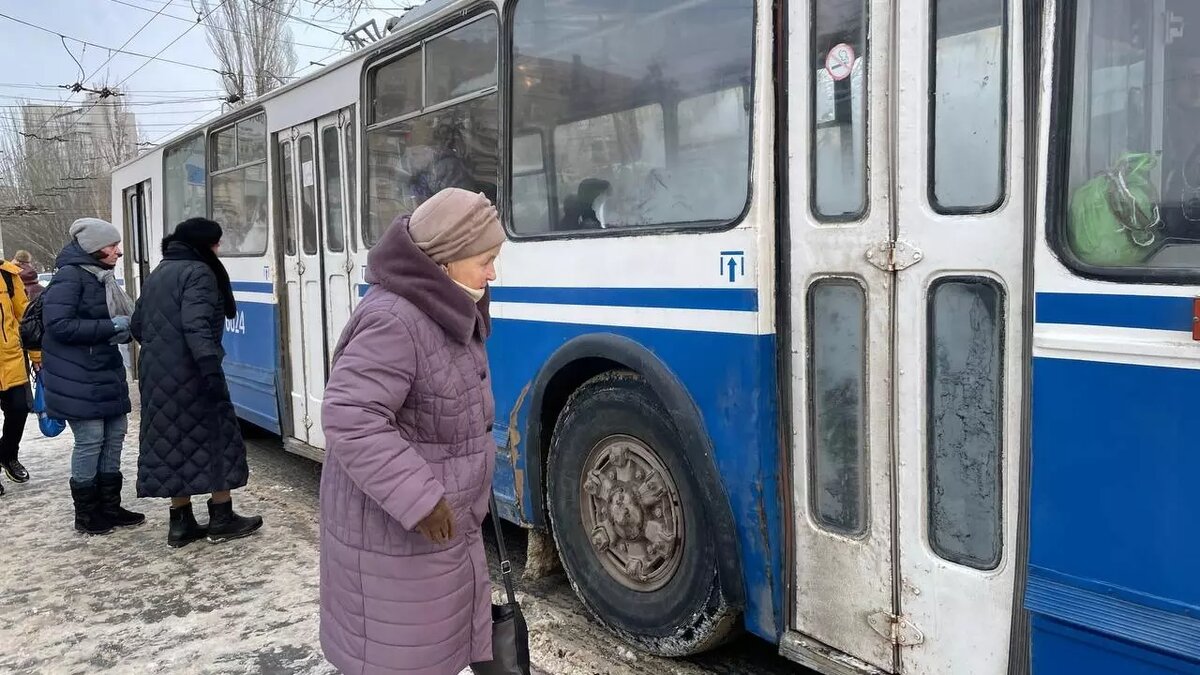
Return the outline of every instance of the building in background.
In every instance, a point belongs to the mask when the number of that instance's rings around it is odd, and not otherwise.
[[[110,176],[112,168],[137,155],[139,137],[135,115],[117,92],[103,94],[87,93],[82,103],[70,105],[27,104],[20,107],[19,114],[0,123],[0,197],[0,252],[6,257],[18,249],[30,249],[40,270],[49,266],[65,241],[67,227],[76,217],[93,216],[109,219],[111,215]]]

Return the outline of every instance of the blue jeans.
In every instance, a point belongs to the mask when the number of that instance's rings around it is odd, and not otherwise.
[[[126,414],[104,419],[67,421],[73,432],[75,441],[71,464],[71,477],[78,483],[93,484],[98,473],[119,473],[122,446],[127,430],[128,423]]]

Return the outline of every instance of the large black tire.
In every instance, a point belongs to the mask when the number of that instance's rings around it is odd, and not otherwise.
[[[682,656],[709,650],[725,641],[739,624],[737,611],[729,606],[722,593],[716,560],[717,552],[702,491],[670,416],[645,380],[628,371],[614,371],[592,378],[572,394],[557,422],[550,452],[547,479],[551,527],[570,583],[587,609],[605,626],[638,648],[660,656]],[[659,589],[638,591],[619,581],[603,564],[585,528],[581,491],[586,460],[592,449],[615,436],[631,437],[653,451],[676,488],[683,524],[682,554],[672,574]]]

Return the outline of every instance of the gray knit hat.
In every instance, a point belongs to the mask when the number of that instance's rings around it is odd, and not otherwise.
[[[69,233],[87,254],[94,253],[108,246],[119,243],[121,239],[121,233],[114,225],[102,219],[91,217],[77,219],[70,227]]]

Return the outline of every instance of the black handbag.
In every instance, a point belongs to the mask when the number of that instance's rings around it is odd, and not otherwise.
[[[46,292],[44,291],[27,304],[25,311],[19,322],[18,333],[20,341],[24,349],[36,351],[42,349],[42,343],[44,338],[45,330],[43,319],[43,309]]]
[[[493,494],[490,509],[501,573],[508,603],[501,605],[492,604],[492,628],[493,660],[471,664],[472,671],[477,675],[530,675],[529,645],[527,624],[516,598],[511,563],[508,556]]]

